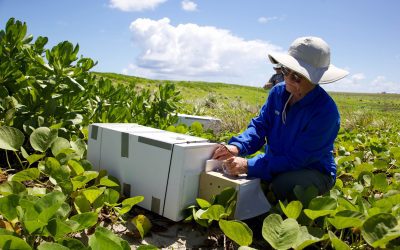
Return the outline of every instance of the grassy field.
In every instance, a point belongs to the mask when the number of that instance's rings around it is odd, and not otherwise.
[[[123,84],[134,84],[138,87],[145,88],[154,88],[159,84],[168,82],[176,84],[177,89],[181,92],[182,100],[179,112],[195,115],[208,115],[220,118],[223,122],[223,128],[232,132],[238,132],[244,128],[252,117],[256,115],[268,96],[268,92],[260,87],[255,87],[218,83],[187,81],[169,81],[153,80],[111,73],[95,73],[106,77],[116,83]],[[359,126],[373,125],[386,127],[394,124],[396,120],[400,115],[400,95],[396,94],[373,94],[351,93],[340,93],[332,92],[331,95],[338,107],[341,114],[342,122],[342,127],[350,129]]]

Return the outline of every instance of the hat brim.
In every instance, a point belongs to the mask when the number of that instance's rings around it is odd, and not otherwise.
[[[343,78],[349,74],[349,72],[345,70],[339,68],[331,64],[327,67],[321,68],[317,68],[310,65],[300,60],[298,60],[290,55],[281,53],[270,53],[268,56],[272,64],[279,63],[288,68],[302,75],[310,81],[315,84],[325,84],[334,82]]]

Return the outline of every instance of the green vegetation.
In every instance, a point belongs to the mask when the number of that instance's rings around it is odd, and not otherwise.
[[[250,119],[256,115],[268,95],[262,88],[240,86],[218,83],[152,80],[109,73],[93,73],[89,71],[97,64],[90,58],[78,57],[79,48],[66,41],[62,42],[50,49],[44,49],[48,39],[40,36],[34,41],[32,36],[28,36],[26,24],[10,19],[5,29],[0,31],[0,155],[1,159],[0,186],[0,249],[129,249],[129,245],[106,226],[126,223],[129,210],[144,197],[121,197],[119,181],[105,173],[92,170],[90,163],[85,160],[86,154],[87,126],[93,122],[132,122],[183,133],[188,133],[218,141],[226,141],[233,135],[245,129]],[[211,202],[198,199],[198,206],[190,207],[191,218],[205,228],[217,225],[228,238],[245,249],[255,248],[302,249],[308,247],[345,249],[400,248],[400,126],[397,121],[400,114],[400,95],[388,94],[358,94],[332,93],[341,114],[342,126],[335,144],[335,157],[338,167],[336,184],[329,194],[317,198],[314,189],[296,189],[297,200],[292,202],[280,201],[264,220],[261,243],[252,238],[253,233],[247,225],[241,222],[229,220],[234,200],[227,190]],[[188,128],[184,126],[172,126],[176,121],[176,113],[213,116],[223,120],[221,132],[214,134],[209,131],[204,131],[200,124],[194,124]],[[141,214],[132,220],[141,238],[151,229],[151,222]],[[80,241],[83,235],[88,241]]]

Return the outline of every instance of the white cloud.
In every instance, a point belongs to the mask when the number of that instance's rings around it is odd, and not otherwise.
[[[329,91],[340,92],[347,92],[370,93],[379,93],[383,92],[392,93],[400,93],[400,84],[390,81],[386,80],[386,76],[377,76],[372,80],[368,80],[363,73],[356,73],[345,78],[339,81],[329,84],[325,85],[321,85],[325,89]]]
[[[182,9],[186,11],[196,11],[197,9],[197,4],[195,2],[188,0],[183,0],[181,3]]]
[[[273,17],[259,17],[258,20],[259,23],[263,23],[264,24],[274,20],[276,20],[279,18],[275,16]]]
[[[282,51],[281,47],[259,40],[246,40],[234,35],[228,30],[221,29],[211,26],[201,26],[189,23],[172,26],[168,18],[157,20],[139,18],[132,22],[130,26],[134,43],[140,50],[136,63],[129,66],[128,70],[131,74],[145,77],[163,79],[192,80],[217,81],[247,85],[262,86],[272,73],[272,67],[268,64],[267,54],[271,52]]]
[[[110,0],[110,5],[108,5],[112,8],[116,8],[120,10],[129,12],[130,11],[140,11],[148,9],[153,9],[167,0]]]

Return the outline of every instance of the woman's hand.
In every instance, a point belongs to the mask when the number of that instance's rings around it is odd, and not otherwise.
[[[232,157],[233,156],[237,156],[239,153],[239,151],[237,147],[233,145],[229,145],[219,144],[219,145],[215,150],[213,154],[212,159],[219,160],[225,160]]]
[[[225,173],[230,175],[235,176],[242,174],[246,174],[248,170],[248,166],[247,159],[240,157],[231,157],[223,161],[222,166],[224,170]]]

